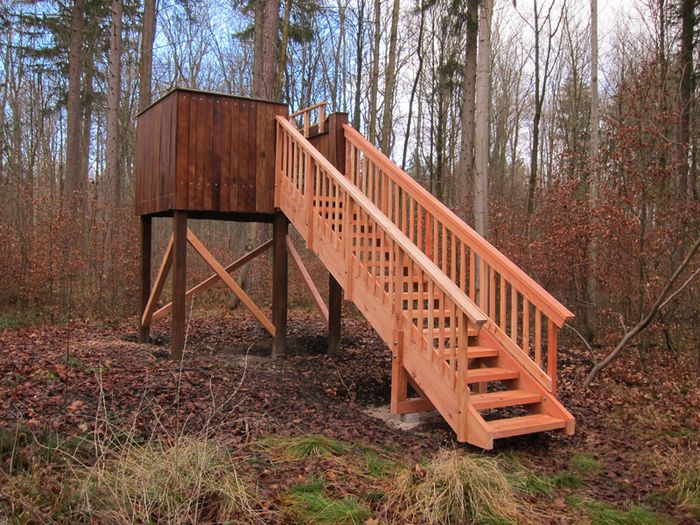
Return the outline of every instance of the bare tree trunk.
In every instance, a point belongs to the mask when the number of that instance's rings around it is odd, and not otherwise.
[[[287,49],[290,32],[290,20],[292,4],[292,0],[285,0],[282,37],[279,56],[279,66],[278,68],[276,86],[274,96],[275,100],[281,100],[282,90],[286,66],[286,61]]]
[[[467,27],[466,38],[467,42],[464,71],[463,90],[462,125],[462,133],[460,150],[459,167],[457,181],[457,213],[462,219],[466,219],[467,213],[468,188],[474,179],[475,102],[477,57],[477,47],[479,26],[478,21],[478,10],[479,0],[468,0],[467,7]]]
[[[358,4],[357,23],[356,69],[355,90],[353,117],[352,126],[359,131],[361,124],[361,98],[362,82],[363,60],[364,54],[363,50],[364,42],[364,34],[363,30],[364,24],[365,4],[365,0],[359,0]]]
[[[394,0],[392,12],[388,61],[385,76],[384,110],[383,111],[381,131],[381,149],[384,154],[388,156],[390,155],[392,143],[391,137],[393,100],[395,87],[396,73],[396,54],[399,12],[400,12],[400,0]]]
[[[693,55],[693,44],[695,20],[695,6],[696,0],[681,0],[681,23],[680,62],[681,74],[679,96],[679,120],[676,153],[679,170],[678,192],[680,198],[685,199],[689,198],[688,186],[688,175],[689,171],[688,156],[690,132],[690,116],[693,102],[692,98],[694,90],[693,81],[694,70]]]
[[[376,130],[377,114],[378,110],[377,103],[379,84],[379,60],[380,56],[381,28],[380,22],[381,18],[381,7],[380,0],[375,0],[374,13],[374,30],[373,59],[372,70],[370,82],[369,126],[368,135],[369,141],[374,144],[376,141]]]
[[[475,226],[476,231],[484,237],[488,235],[488,171],[489,147],[490,66],[491,44],[491,19],[493,7],[493,0],[482,0],[479,27],[479,40],[476,105],[474,161],[475,172],[474,183],[474,204]]]
[[[70,208],[75,211],[81,208],[84,190],[81,178],[81,103],[81,80],[83,57],[83,30],[85,5],[83,0],[74,0],[71,16],[70,51],[68,78],[67,111],[67,135],[64,196],[68,199]]]
[[[419,24],[418,40],[416,50],[418,62],[416,73],[412,87],[409,102],[406,130],[403,147],[403,151],[401,165],[401,169],[405,171],[406,165],[409,139],[411,130],[413,107],[418,86],[422,74],[423,66],[423,49],[422,51],[425,20],[425,10],[423,6],[422,0],[418,0],[417,8],[419,12],[420,19]]]
[[[112,21],[110,41],[109,61],[106,127],[106,168],[110,191],[110,197],[115,208],[120,207],[121,195],[121,176],[119,170],[119,106],[121,90],[121,55],[122,23],[122,0],[112,0]]]
[[[144,0],[144,7],[142,23],[141,57],[139,67],[139,96],[138,107],[139,111],[143,111],[151,102],[152,65],[153,49],[153,43],[155,34],[156,20],[156,0]]]
[[[597,23],[597,0],[591,0],[591,90],[590,113],[590,158],[591,166],[588,184],[588,199],[591,210],[596,207],[599,163],[599,124],[598,81],[598,46]],[[586,298],[585,321],[589,339],[594,337],[595,316],[597,297],[596,261],[597,257],[597,238],[592,230],[587,247],[587,255],[588,269],[586,277]],[[595,219],[592,212],[589,219],[593,225]]]

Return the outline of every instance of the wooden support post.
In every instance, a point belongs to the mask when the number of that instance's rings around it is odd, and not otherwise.
[[[171,359],[178,360],[182,358],[185,344],[186,298],[186,258],[187,236],[187,213],[183,211],[173,211],[173,263],[172,286],[172,309],[171,332]]]
[[[341,335],[342,294],[342,287],[333,276],[329,272],[328,324],[328,354],[336,353],[339,351]]]
[[[407,401],[408,391],[408,375],[403,365],[404,341],[404,335],[403,331],[397,331],[395,335],[394,344],[394,348],[392,348],[391,392],[391,401],[390,408],[392,414],[399,414],[400,406]]]
[[[140,281],[140,294],[139,339],[139,343],[150,343],[150,323],[144,326],[141,322],[141,318],[147,307],[151,290],[151,266],[152,244],[152,218],[149,216],[140,216]]]
[[[287,324],[288,280],[288,264],[287,247],[288,219],[282,212],[276,212],[273,228],[273,262],[272,309],[273,323],[275,327],[275,333],[273,341],[272,356],[276,358],[285,354]]]

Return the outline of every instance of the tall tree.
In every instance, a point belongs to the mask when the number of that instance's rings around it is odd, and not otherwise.
[[[462,116],[462,130],[459,163],[459,169],[457,179],[457,212],[465,220],[466,215],[469,184],[474,182],[475,98],[476,87],[477,51],[478,33],[479,29],[478,14],[479,0],[467,0],[466,38],[466,50],[464,68]]]
[[[475,171],[474,184],[474,204],[475,230],[483,236],[488,236],[488,185],[489,135],[490,79],[491,51],[491,22],[494,0],[481,0],[481,9],[479,23],[479,39],[476,104],[475,133],[474,162]]]
[[[152,66],[153,62],[153,44],[155,35],[156,19],[156,0],[144,0],[144,5],[142,21],[141,50],[141,56],[139,66],[139,96],[138,107],[139,111],[143,111],[151,103]]]
[[[597,200],[599,164],[599,108],[598,77],[598,63],[597,0],[591,0],[591,23],[590,27],[591,63],[590,127],[590,160],[591,166],[588,183],[588,196],[589,206],[593,209],[596,205]],[[585,322],[590,337],[592,337],[594,330],[593,326],[594,322],[595,307],[597,300],[596,262],[597,258],[597,238],[595,233],[591,233],[587,247],[587,258],[588,268],[586,280],[586,297]],[[590,219],[592,223],[595,214],[591,214]]]
[[[681,26],[679,64],[681,74],[679,90],[679,114],[678,135],[676,143],[676,153],[679,170],[679,196],[686,199],[689,195],[688,188],[688,178],[689,170],[688,157],[690,133],[690,116],[693,103],[694,83],[694,63],[693,58],[695,21],[695,8],[698,0],[680,0],[680,10]]]
[[[534,36],[534,73],[535,77],[534,108],[534,113],[532,125],[532,138],[530,164],[530,169],[526,209],[528,216],[534,212],[535,204],[535,194],[538,180],[539,152],[541,146],[540,139],[540,128],[548,82],[559,53],[555,50],[554,39],[565,16],[565,1],[562,7],[557,21],[553,22],[553,13],[557,0],[550,0],[546,15],[542,18],[542,13],[538,4],[538,0],[533,0],[534,12],[533,28]],[[543,35],[546,41],[543,57],[541,48]],[[548,33],[544,35],[545,25]],[[551,56],[554,51],[555,56]]]
[[[277,58],[277,48],[280,0],[256,0],[254,36],[254,52],[252,93],[254,97],[270,100],[274,99]]]
[[[382,151],[386,156],[390,155],[392,140],[392,116],[393,102],[397,71],[396,62],[398,26],[400,7],[400,0],[394,0],[393,4],[390,33],[390,38],[388,56],[388,61],[385,76],[384,109],[383,111],[380,142]]]
[[[372,68],[370,80],[369,126],[368,135],[369,141],[374,144],[376,141],[376,125],[378,108],[377,103],[379,84],[379,66],[380,54],[381,32],[381,5],[380,0],[375,0],[374,7],[374,23],[373,46],[372,50],[373,54]]]
[[[67,133],[64,194],[70,201],[71,209],[75,210],[81,206],[84,189],[81,173],[81,81],[83,62],[83,35],[85,4],[83,0],[74,0],[71,16],[67,104]]]
[[[110,40],[108,81],[106,139],[106,161],[107,179],[109,183],[111,198],[115,207],[119,207],[121,200],[121,175],[119,169],[119,107],[121,91],[121,65],[122,43],[122,17],[123,7],[122,0],[111,0],[111,16],[112,20]]]

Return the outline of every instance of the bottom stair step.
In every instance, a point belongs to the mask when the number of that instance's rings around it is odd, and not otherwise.
[[[566,421],[544,414],[531,414],[531,415],[488,421],[487,424],[490,431],[494,433],[494,438],[501,438],[564,428],[566,427]]]
[[[537,403],[542,402],[542,397],[539,393],[534,393],[521,390],[507,390],[505,391],[491,392],[487,393],[470,395],[470,402],[476,410],[484,410]]]

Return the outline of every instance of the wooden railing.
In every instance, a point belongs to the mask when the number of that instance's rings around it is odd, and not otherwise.
[[[466,224],[435,197],[399,168],[349,125],[344,125],[346,144],[346,176],[385,215],[447,276],[489,317],[489,327],[496,338],[553,394],[556,390],[557,350],[557,330],[574,315],[498,250]]]
[[[324,131],[326,116],[325,118],[325,113],[327,102],[322,102],[303,109],[291,114],[289,118],[290,121],[296,124],[298,129],[302,130],[304,137],[309,138],[311,128],[314,124],[312,122],[312,114],[315,110],[317,114],[316,124],[318,133],[323,133]]]
[[[440,383],[431,400],[462,437],[466,435],[468,414],[473,413],[468,404],[469,391],[466,387],[468,336],[469,327],[478,328],[489,319],[451,279],[392,222],[366,196],[323,157],[288,120],[277,116],[277,146],[275,203],[285,214],[344,289],[346,297],[358,306],[396,355],[404,354],[407,361],[420,364],[415,367],[424,376],[426,384]]]

